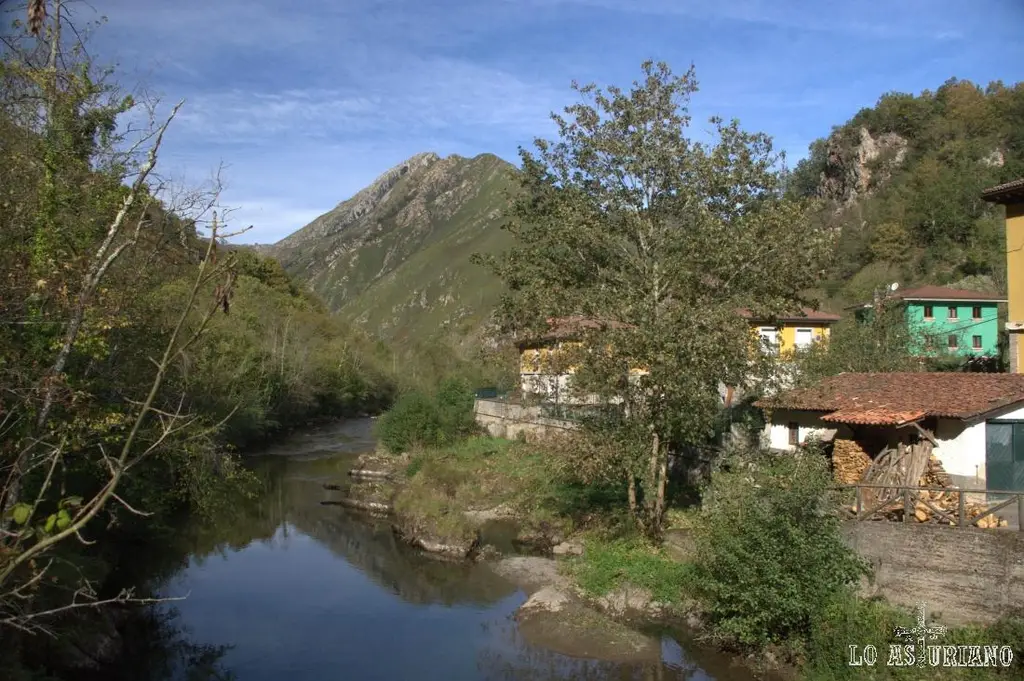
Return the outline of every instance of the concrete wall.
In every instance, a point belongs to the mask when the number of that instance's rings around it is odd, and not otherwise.
[[[539,407],[522,405],[499,400],[475,399],[474,409],[476,422],[485,428],[491,436],[514,439],[521,435],[529,441],[555,434],[566,433],[576,428],[576,424],[570,421],[542,417]]]
[[[923,601],[929,613],[941,623],[954,626],[970,623],[990,623],[1016,609],[1024,608],[1024,532],[1005,530],[976,530],[914,524],[851,521],[844,525],[843,531],[849,545],[872,564],[875,572],[874,584],[863,584],[864,596],[881,595],[891,602],[912,608]]]

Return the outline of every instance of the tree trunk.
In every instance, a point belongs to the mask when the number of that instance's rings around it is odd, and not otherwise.
[[[652,538],[659,539],[661,534],[664,511],[667,470],[667,460],[664,455],[661,438],[657,431],[653,429],[649,466],[649,477],[648,486],[645,490],[644,505],[646,509],[648,518],[648,532]]]
[[[646,524],[642,516],[640,507],[638,508],[637,498],[636,481],[635,475],[630,472],[628,474],[628,502],[631,515],[636,523],[641,532],[646,532]]]

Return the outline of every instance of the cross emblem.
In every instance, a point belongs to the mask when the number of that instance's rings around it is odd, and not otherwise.
[[[894,632],[895,636],[902,639],[915,640],[917,657],[918,661],[923,661],[926,650],[926,644],[929,639],[933,640],[944,636],[947,632],[947,627],[940,625],[928,626],[926,615],[926,606],[923,602],[917,605],[917,613],[916,626],[910,629],[902,627],[897,627]]]

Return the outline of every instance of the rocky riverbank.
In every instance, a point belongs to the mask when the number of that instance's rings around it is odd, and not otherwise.
[[[671,585],[684,583],[682,575],[692,551],[686,531],[671,532],[664,549],[655,551],[640,544],[623,548],[616,540],[595,539],[588,510],[581,517],[558,511],[566,500],[563,490],[551,484],[550,463],[532,452],[501,441],[478,439],[453,449],[395,456],[380,452],[362,455],[353,465],[346,484],[332,486],[345,496],[333,502],[378,513],[384,508],[395,535],[430,556],[447,561],[480,563],[523,591],[528,598],[514,613],[518,630],[529,643],[571,656],[632,663],[655,662],[661,658],[661,632],[666,631],[681,639],[700,639],[704,629],[697,602],[685,602]],[[764,678],[782,678],[772,664],[709,651],[718,665],[742,667],[748,676],[755,666]]]
[[[525,591],[530,596],[516,615],[525,625],[524,631],[545,632],[581,630],[569,638],[586,647],[582,631],[590,632],[617,650],[615,659],[628,659],[641,654],[651,642],[627,625],[680,624],[695,628],[701,623],[694,612],[657,600],[649,590],[625,584],[599,597],[588,595],[565,570],[566,559],[583,555],[585,546],[581,540],[567,535],[557,523],[522,523],[522,518],[510,504],[502,504],[489,508],[458,511],[460,518],[431,524],[423,514],[408,513],[398,495],[409,481],[406,472],[411,463],[410,457],[375,453],[361,455],[350,473],[353,483],[348,487],[346,497],[330,502],[375,513],[388,513],[397,536],[419,549],[444,559],[486,561],[494,571]],[[515,555],[509,555],[488,538],[488,529],[497,523],[513,528],[511,542]],[[324,485],[328,488],[342,490],[341,485]],[[568,630],[554,623],[573,624]]]

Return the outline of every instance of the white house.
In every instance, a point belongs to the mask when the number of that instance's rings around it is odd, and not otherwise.
[[[756,404],[767,412],[765,436],[769,447],[778,450],[792,450],[812,436],[824,441],[853,440],[870,457],[876,456],[885,445],[927,436],[934,443],[932,451],[955,484],[967,488],[1024,492],[1024,374],[917,372],[913,373],[846,373],[831,377],[807,388],[788,390]]]

